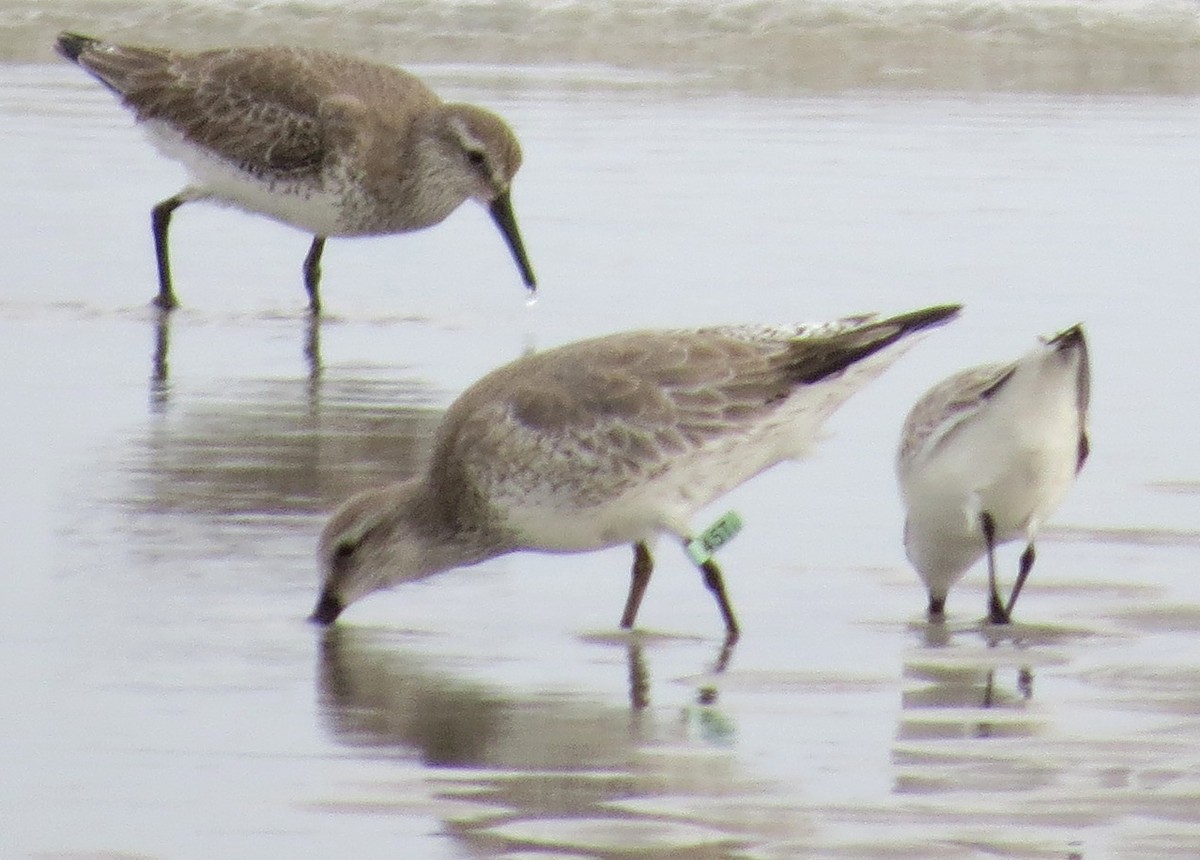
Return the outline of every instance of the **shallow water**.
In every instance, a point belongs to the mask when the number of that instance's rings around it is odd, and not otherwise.
[[[529,308],[505,249],[484,214],[469,208],[422,235],[329,243],[325,267],[326,323],[309,326],[298,272],[308,238],[254,218],[198,205],[180,210],[173,233],[180,311],[165,323],[144,305],[154,288],[147,210],[179,187],[180,173],[153,153],[108,95],[67,66],[0,67],[6,251],[0,320],[6,599],[0,614],[0,855],[7,857],[630,857],[1194,858],[1200,851],[1200,474],[1195,283],[1200,121],[1194,100],[1164,97],[686,96],[667,88],[514,68],[496,85],[479,69],[423,69],[446,94],[491,105],[511,119],[527,148],[513,200],[544,292]],[[967,303],[964,319],[930,336],[836,417],[813,459],[762,475],[705,516],[736,507],[748,525],[721,557],[746,632],[733,654],[722,656],[718,613],[683,555],[664,545],[635,638],[615,633],[630,561],[626,550],[571,557],[516,555],[358,603],[327,636],[303,623],[316,593],[313,547],[326,512],[353,489],[408,474],[420,462],[441,409],[476,376],[530,348],[630,327],[820,318],[867,309],[898,310],[949,299]],[[1092,460],[1043,541],[1012,632],[984,630],[981,570],[952,593],[946,627],[925,625],[921,589],[904,563],[890,461],[904,410],[927,385],[958,367],[1023,352],[1034,335],[1086,321],[1095,369]]]

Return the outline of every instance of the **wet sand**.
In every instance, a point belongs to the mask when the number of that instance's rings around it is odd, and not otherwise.
[[[66,66],[0,67],[6,251],[0,317],[6,599],[0,613],[0,853],[5,857],[372,857],[1017,858],[1195,857],[1200,851],[1200,552],[1196,270],[1200,121],[1190,100],[1154,97],[683,96],[644,82],[561,82],[513,70],[495,85],[477,71],[425,69],[447,95],[492,106],[513,121],[527,148],[513,201],[544,292],[532,308],[485,213],[466,207],[437,229],[413,236],[329,243],[325,261],[326,322],[309,325],[298,271],[308,237],[240,213],[195,205],[179,211],[173,234],[180,311],[165,323],[146,305],[155,288],[148,208],[177,189],[183,176],[149,148],[109,96]],[[441,409],[476,376],[528,349],[624,328],[814,318],[956,300],[968,305],[963,319],[929,337],[838,415],[813,459],[762,475],[710,513],[736,508],[748,525],[720,555],[745,634],[721,674],[721,623],[694,569],[665,544],[633,638],[615,632],[629,572],[627,550],[577,556],[512,556],[363,601],[327,636],[303,622],[316,593],[315,540],[328,510],[352,491],[417,469]],[[1090,333],[1095,373],[1092,460],[1044,539],[1012,631],[983,629],[982,569],[951,593],[947,626],[925,625],[921,587],[904,562],[891,462],[903,413],[923,389],[955,368],[1024,352],[1034,336],[1083,319]],[[1007,547],[1002,563],[1011,578],[1019,548]]]

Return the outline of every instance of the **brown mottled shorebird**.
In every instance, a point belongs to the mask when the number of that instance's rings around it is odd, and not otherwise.
[[[1036,535],[1046,519],[1062,502],[1088,457],[1087,413],[1090,396],[1090,374],[1087,345],[1082,325],[1075,325],[1043,341],[1018,361],[985,365],[964,370],[935,385],[915,404],[905,422],[897,458],[897,473],[907,512],[904,539],[907,555],[926,585],[929,597],[928,613],[931,620],[941,620],[948,591],[981,556],[987,555],[989,584],[988,619],[993,623],[1008,623],[1017,598],[1034,563]],[[1015,584],[1007,603],[1001,601],[997,587],[994,551],[999,544],[1020,538],[1026,539]]]
[[[444,102],[417,77],[396,68],[323,51],[289,47],[233,48],[190,53],[117,45],[73,33],[61,33],[56,48],[112,90],[132,110],[159,151],[183,164],[191,175],[191,185],[153,207],[152,220],[160,288],[154,303],[167,310],[176,306],[168,254],[168,230],[173,210],[191,200],[211,200],[265,215],[315,235],[302,269],[311,311],[319,312],[320,259],[327,237],[380,235],[418,230],[441,222],[468,198],[486,205],[505,239],[529,291],[537,285],[510,204],[510,185],[523,160],[518,141],[507,124],[495,114],[474,105]]]
[[[620,626],[632,628],[652,570],[651,540],[661,532],[692,543],[691,517],[701,508],[771,466],[803,454],[828,416],[902,354],[906,336],[953,319],[959,306],[939,306],[889,318],[853,317],[830,323],[781,327],[732,326],[704,329],[623,333],[584,341],[524,357],[483,377],[451,405],[437,430],[432,460],[423,476],[353,496],[332,517],[321,536],[318,553],[324,582],[311,620],[330,625],[353,602],[374,591],[515,551],[582,552],[628,543],[634,548],[632,579]],[[729,642],[736,639],[739,629],[717,565],[711,557],[695,559],[723,615]]]

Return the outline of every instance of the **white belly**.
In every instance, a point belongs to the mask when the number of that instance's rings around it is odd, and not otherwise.
[[[800,453],[785,421],[773,422],[762,434],[715,443],[682,459],[656,479],[626,486],[604,501],[581,507],[567,491],[536,486],[494,501],[501,507],[505,524],[531,547],[555,551],[585,551],[651,539],[664,532],[686,540],[694,536],[691,520],[695,512],[770,466]]]
[[[980,515],[986,511],[994,521],[996,545],[1019,538],[1033,540],[1040,526],[1063,501],[1075,478],[1078,447],[1079,423],[1074,403],[1065,397],[1047,397],[1036,401],[1039,409],[1006,409],[998,403],[982,418],[963,428],[938,451],[902,476],[901,485],[908,517],[906,545],[910,559],[934,590],[944,593],[985,551]]]
[[[347,184],[328,177],[289,179],[252,174],[202,148],[185,141],[179,133],[163,122],[148,121],[143,124],[149,138],[159,151],[182,164],[193,180],[183,195],[189,199],[208,199],[269,217],[314,235],[325,236],[347,235],[342,225],[347,197]]]

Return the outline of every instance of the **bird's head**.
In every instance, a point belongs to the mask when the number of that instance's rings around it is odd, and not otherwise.
[[[427,526],[429,518],[422,500],[421,485],[417,480],[361,492],[348,500],[333,514],[322,533],[318,547],[318,558],[322,579],[320,595],[309,620],[321,625],[331,625],[348,606],[373,592],[437,572],[437,537]]]
[[[536,278],[524,247],[512,207],[510,195],[511,183],[522,163],[522,152],[516,136],[504,120],[483,108],[467,104],[451,104],[446,107],[446,129],[456,158],[461,159],[461,174],[468,184],[465,194],[485,206],[502,234],[519,269],[524,283],[532,293],[536,288]]]

